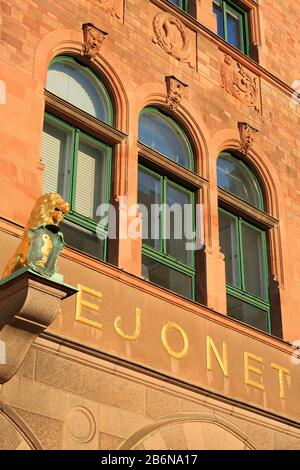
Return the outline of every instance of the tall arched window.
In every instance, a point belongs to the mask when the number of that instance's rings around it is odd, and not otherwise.
[[[107,223],[97,223],[98,207],[108,203],[110,198],[112,156],[113,130],[111,126],[113,122],[113,109],[110,96],[104,84],[95,73],[86,66],[77,62],[74,58],[61,56],[54,59],[49,66],[46,88],[46,107],[42,143],[41,158],[45,166],[44,181],[44,192],[59,192],[70,204],[71,210],[64,224],[64,236],[67,244],[81,251],[100,259],[106,259],[107,253]]]
[[[191,299],[195,298],[195,253],[194,249],[195,235],[195,193],[197,188],[192,172],[194,168],[194,158],[191,144],[183,129],[172,118],[156,108],[146,106],[141,113],[139,119],[139,141],[140,145],[138,197],[139,205],[142,215],[143,240],[142,255],[142,273],[145,278],[158,285]]]
[[[219,212],[219,232],[221,249],[225,256],[225,261],[227,292],[227,312],[229,316],[267,332],[271,331],[268,266],[267,245],[267,234],[260,221],[262,213],[265,209],[262,191],[259,183],[254,173],[241,159],[229,152],[222,152],[219,157],[217,163],[217,174],[219,190],[220,207]],[[226,192],[228,197],[224,197]]]

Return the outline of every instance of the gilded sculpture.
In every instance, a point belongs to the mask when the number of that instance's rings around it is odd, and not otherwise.
[[[20,243],[15,253],[8,263],[1,277],[5,277],[23,268],[27,268],[36,271],[45,276],[50,277],[54,276],[57,272],[57,259],[59,254],[64,248],[64,242],[63,235],[59,228],[59,224],[68,212],[70,208],[68,203],[58,193],[47,193],[40,197],[33,208],[31,214],[27,223]]]

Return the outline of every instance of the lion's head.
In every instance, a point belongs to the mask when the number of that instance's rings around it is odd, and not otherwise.
[[[13,257],[9,261],[2,276],[5,277],[17,270],[26,267],[28,264],[28,255],[31,243],[31,238],[29,234],[31,229],[35,229],[41,226],[54,226],[58,227],[59,223],[63,220],[65,215],[69,212],[70,208],[69,204],[57,193],[47,193],[39,198],[33,208],[28,221],[25,227],[23,236],[17,249]]]
[[[61,221],[63,220],[65,215],[69,212],[70,208],[69,204],[62,198],[62,196],[56,193],[47,193],[40,197],[33,208],[29,219],[25,227],[25,233],[32,229],[37,227],[41,225],[54,225],[58,226]]]

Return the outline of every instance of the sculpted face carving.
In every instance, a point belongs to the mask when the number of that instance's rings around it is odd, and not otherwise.
[[[158,44],[164,51],[180,61],[188,63],[193,68],[190,46],[187,31],[179,19],[166,12],[159,12],[155,17],[153,21],[153,26],[154,36],[152,39],[153,42]]]
[[[171,75],[170,77],[166,77],[167,93],[166,105],[172,110],[176,110],[183,97],[185,88],[188,86]]]
[[[84,42],[83,51],[84,55],[85,55],[91,59],[99,52],[106,37],[106,33],[103,32],[94,27],[93,25],[89,24],[84,24],[83,26],[84,38]]]
[[[249,124],[244,122],[241,122],[237,125],[239,126],[240,138],[241,142],[240,146],[240,150],[245,154],[247,154],[252,147],[253,143],[254,143],[255,135],[258,131],[258,130],[253,127]]]
[[[220,70],[222,83],[222,87],[230,94],[249,107],[253,107],[256,111],[260,111],[258,77],[256,77],[244,68],[243,65],[236,61],[228,54],[221,53],[220,66]]]
[[[20,243],[15,253],[8,263],[2,276],[5,277],[20,269],[28,267],[32,269],[41,268],[41,273],[47,276],[50,276],[56,273],[56,264],[57,258],[64,245],[63,236],[58,226],[70,209],[69,205],[58,193],[49,193],[40,197],[33,208],[31,214],[27,223]]]

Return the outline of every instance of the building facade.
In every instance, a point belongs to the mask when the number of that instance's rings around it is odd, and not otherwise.
[[[59,259],[59,270],[66,282],[79,290],[63,302],[55,320],[34,342],[17,374],[0,386],[0,449],[300,449],[300,360],[296,352],[300,342],[300,257],[297,247],[300,223],[299,54],[299,10],[297,0],[62,0],[4,0],[0,2],[0,140],[1,144],[0,201],[0,265],[2,272],[18,244],[33,205],[43,193],[58,192],[70,203],[70,211],[61,225],[67,246]]]

